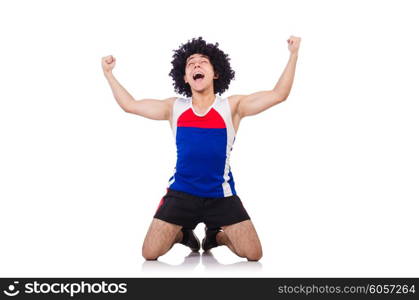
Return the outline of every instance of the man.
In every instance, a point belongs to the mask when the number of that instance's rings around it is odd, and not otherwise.
[[[230,82],[234,77],[234,72],[230,67],[228,55],[218,48],[218,44],[208,44],[201,37],[193,39],[174,52],[170,75],[174,81],[175,91],[186,96],[169,98],[162,100],[147,99],[135,100],[122,86],[112,74],[116,59],[112,56],[102,57],[102,67],[117,102],[124,111],[155,120],[168,120],[172,128],[177,148],[177,162],[167,187],[167,192],[161,200],[143,243],[142,255],[147,260],[154,260],[169,251],[176,242],[190,247],[191,251],[198,251],[202,245],[192,230],[202,221],[206,226],[202,247],[204,252],[221,245],[225,245],[238,256],[246,258],[250,261],[258,261],[262,256],[262,247],[253,224],[236,192],[229,162],[230,154],[240,122],[244,117],[257,114],[287,99],[293,83],[300,42],[300,37],[291,36],[287,41],[290,56],[284,71],[272,90],[261,91],[247,95],[235,95],[225,98],[218,97],[228,88]]]

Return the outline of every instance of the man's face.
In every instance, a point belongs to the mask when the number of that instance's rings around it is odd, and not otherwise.
[[[209,58],[207,56],[197,53],[189,56],[186,62],[184,81],[190,84],[191,90],[202,91],[213,85],[213,80],[218,78],[218,75],[215,75],[213,67],[210,62]]]

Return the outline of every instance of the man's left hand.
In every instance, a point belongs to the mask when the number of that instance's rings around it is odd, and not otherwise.
[[[299,37],[293,36],[289,36],[291,37],[287,40],[288,44],[288,48],[291,54],[298,54],[298,52],[300,44],[301,38]]]

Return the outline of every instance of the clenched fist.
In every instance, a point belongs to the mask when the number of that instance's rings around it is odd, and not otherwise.
[[[293,54],[297,54],[299,49],[301,38],[299,37],[293,36],[289,36],[291,37],[287,40],[288,44],[288,48],[292,55]]]
[[[115,65],[116,59],[111,55],[103,57],[102,58],[102,65],[103,71],[104,73],[108,73],[111,72]]]

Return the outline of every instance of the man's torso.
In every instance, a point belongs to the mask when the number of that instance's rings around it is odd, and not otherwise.
[[[168,188],[189,193],[193,195],[212,198],[227,197],[236,194],[233,177],[229,163],[231,150],[235,140],[236,132],[238,125],[238,121],[233,110],[235,102],[229,99],[216,96],[214,103],[203,113],[197,112],[192,105],[192,98],[177,98],[173,101],[171,117],[170,119],[177,150],[177,157],[176,166],[170,179],[169,178]]]
[[[238,131],[238,130],[241,119],[237,111],[239,96],[233,96],[235,95],[227,97],[230,108],[231,114],[232,116],[233,126],[235,130],[236,136]],[[173,97],[172,99],[171,97],[170,114],[169,123],[172,124],[173,118],[173,105],[176,100],[179,97]]]

